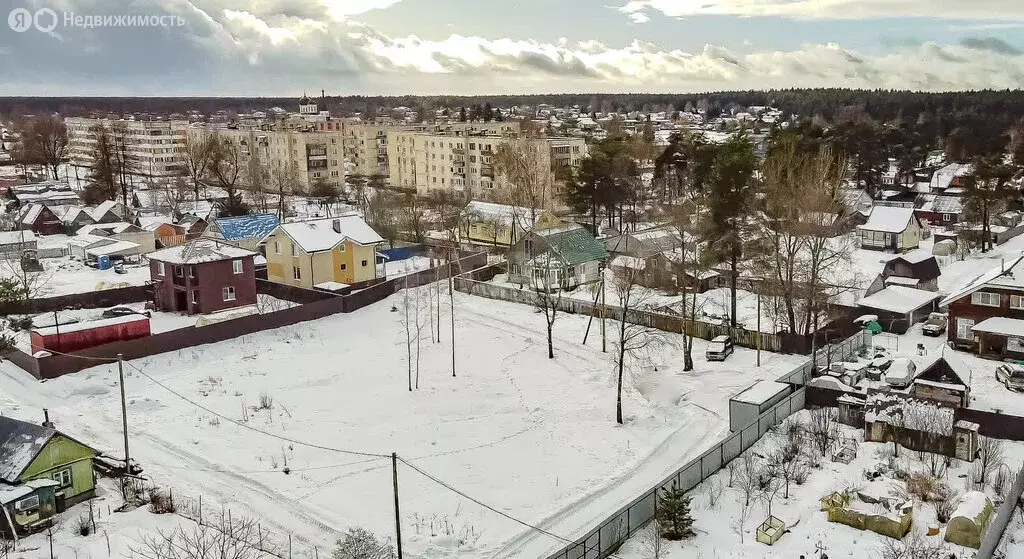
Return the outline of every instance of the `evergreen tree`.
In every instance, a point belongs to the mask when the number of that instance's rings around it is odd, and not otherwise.
[[[1015,170],[1002,162],[1003,156],[1000,152],[989,156],[976,158],[974,164],[974,176],[969,179],[963,196],[966,213],[969,220],[981,224],[981,251],[986,252],[993,248],[990,229],[992,217],[1002,211],[1007,202],[1016,193],[1010,182]]]
[[[684,491],[680,489],[674,484],[670,489],[663,488],[658,500],[656,520],[661,530],[662,537],[668,540],[679,540],[696,535],[692,529],[693,521],[690,510],[691,498],[685,495]]]
[[[460,107],[459,117],[459,121],[462,122],[466,122],[467,120],[467,112],[465,107],[463,106],[464,107]]]
[[[490,122],[493,118],[493,113],[494,111],[490,102],[486,102],[484,106],[483,113],[483,118],[484,122]]]

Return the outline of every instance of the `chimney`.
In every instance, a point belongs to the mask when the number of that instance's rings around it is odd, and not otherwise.
[[[334,219],[332,224],[333,226],[333,230],[340,235],[341,231],[340,219]]]
[[[43,408],[44,419],[43,426],[53,428],[54,426],[49,417],[48,410],[47,408]]]
[[[321,98],[323,101],[325,98],[325,91],[326,90],[322,89],[322,93]]]

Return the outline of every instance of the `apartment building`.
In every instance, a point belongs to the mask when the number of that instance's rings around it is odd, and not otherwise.
[[[392,185],[416,190],[418,194],[424,195],[436,190],[453,190],[481,200],[502,200],[506,198],[507,186],[494,169],[494,156],[499,146],[516,136],[495,134],[489,131],[463,130],[429,132],[416,130],[393,130],[388,133],[388,158],[390,162],[390,181]],[[524,140],[532,145],[543,169],[549,169],[550,196],[558,195],[557,167],[574,168],[587,153],[586,141],[581,138],[533,138]]]
[[[298,189],[307,190],[318,181],[324,181],[337,186],[343,185],[345,176],[344,153],[345,130],[253,130],[231,129],[210,130],[199,128],[190,130],[190,134],[215,133],[222,139],[235,143],[239,149],[244,164],[252,157],[256,156],[269,171],[293,167]]]
[[[130,168],[133,175],[148,178],[165,178],[180,175],[184,170],[184,145],[189,122],[185,120],[147,121],[100,119],[69,117],[65,119],[69,139],[68,153],[70,162],[75,166],[88,167],[93,165],[98,129],[106,129],[117,149],[123,149],[131,163]]]

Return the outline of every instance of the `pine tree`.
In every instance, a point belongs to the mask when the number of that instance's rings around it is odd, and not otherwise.
[[[464,107],[460,107],[459,117],[459,121],[462,122],[466,122],[467,120],[467,112],[465,107],[463,106]]]
[[[658,502],[657,515],[656,519],[661,529],[662,535],[666,540],[678,540],[696,535],[692,529],[693,521],[690,511],[691,498],[686,496],[684,491],[674,485],[669,489],[663,488]]]

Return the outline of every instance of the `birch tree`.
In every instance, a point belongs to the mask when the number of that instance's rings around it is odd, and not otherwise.
[[[538,210],[548,206],[553,189],[552,172],[549,166],[550,154],[542,152],[547,148],[545,143],[522,138],[518,138],[501,142],[493,158],[495,172],[505,184],[512,205],[525,208],[529,211],[528,220],[530,228],[536,221]]]
[[[616,423],[623,424],[622,398],[625,364],[627,359],[636,360],[638,356],[647,351],[657,342],[664,339],[661,332],[651,327],[629,321],[632,311],[643,307],[649,296],[649,292],[638,288],[642,270],[627,267],[614,273],[612,285],[617,299],[619,316],[616,326],[618,336],[615,345],[615,365],[617,374],[616,391]]]
[[[200,197],[199,192],[200,183],[208,174],[215,144],[216,135],[205,131],[190,130],[185,139],[183,152],[184,170],[191,182],[194,198],[197,203]]]

